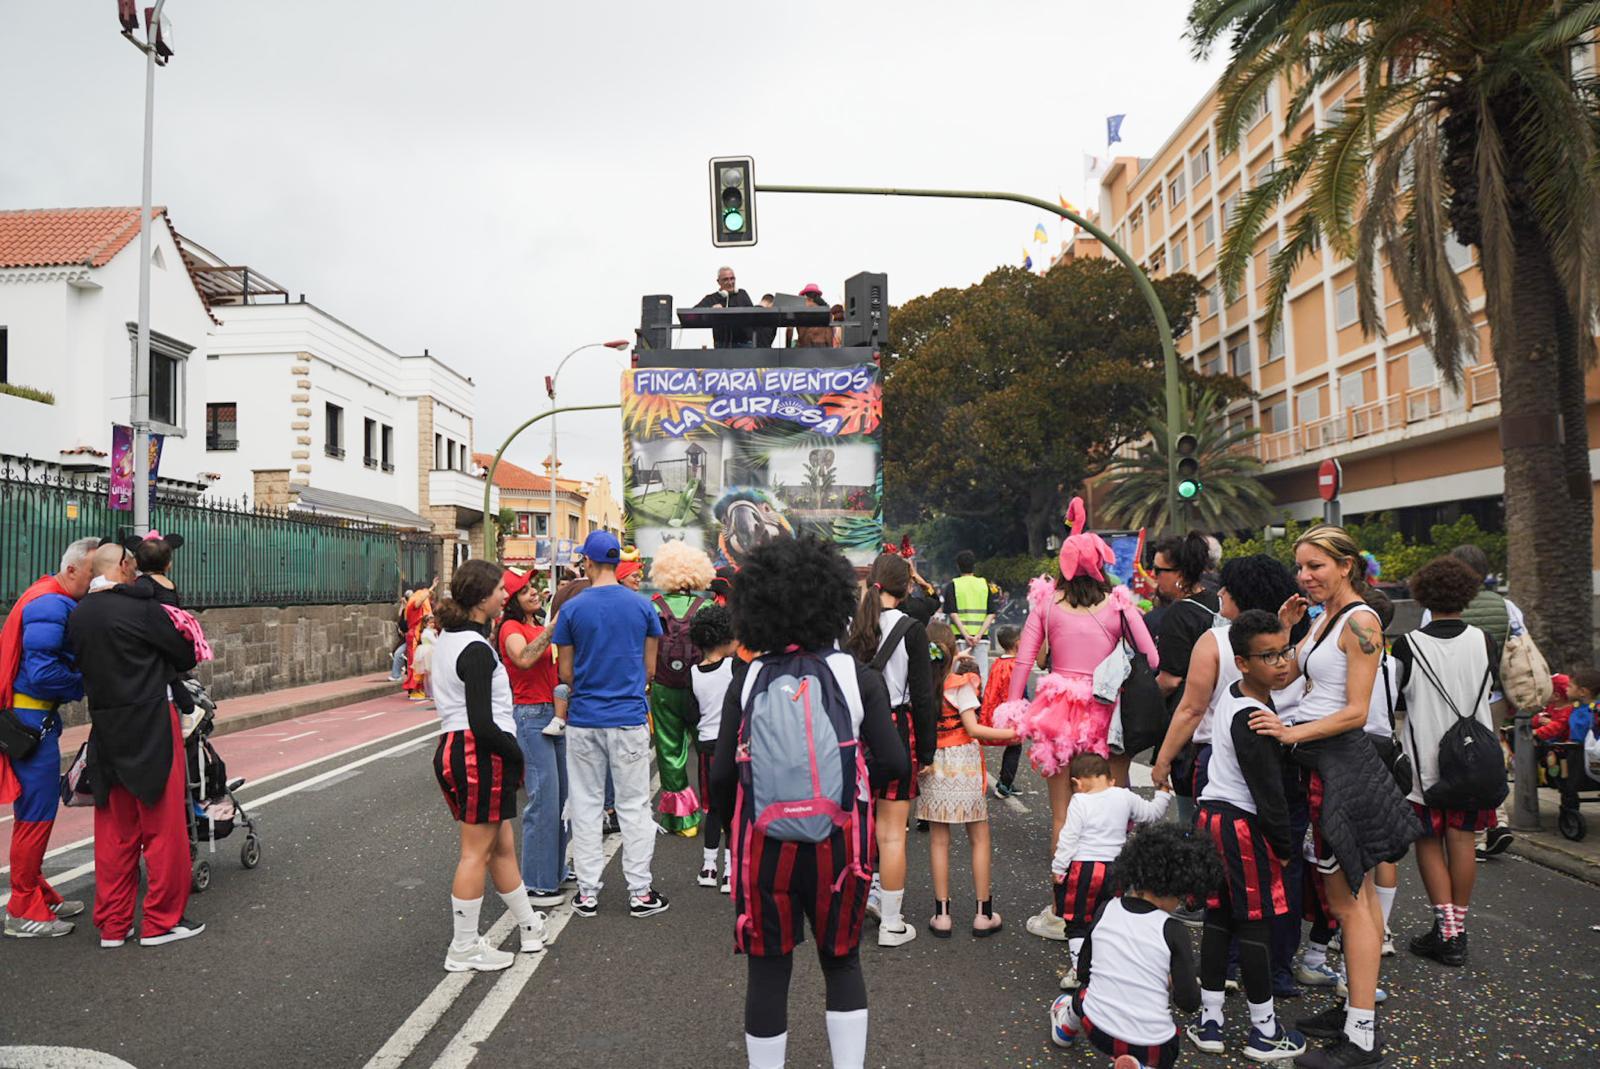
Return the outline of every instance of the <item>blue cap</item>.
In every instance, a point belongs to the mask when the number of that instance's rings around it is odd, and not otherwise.
[[[584,558],[601,563],[618,564],[621,559],[621,547],[617,537],[603,530],[598,530],[589,534],[582,546],[581,553]]]

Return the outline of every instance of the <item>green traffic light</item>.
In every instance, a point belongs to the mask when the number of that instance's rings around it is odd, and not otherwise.
[[[1190,479],[1186,479],[1179,482],[1177,488],[1178,496],[1186,500],[1190,500],[1198,496],[1202,488],[1202,484],[1198,480]]]
[[[745,220],[742,212],[735,210],[726,210],[723,216],[723,227],[730,232],[738,232],[743,230],[745,226]]]

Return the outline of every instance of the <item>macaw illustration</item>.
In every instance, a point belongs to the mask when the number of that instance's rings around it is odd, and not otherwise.
[[[741,487],[728,490],[715,504],[713,514],[721,525],[717,543],[727,562],[738,567],[749,550],[775,538],[793,534],[792,526],[784,515],[782,503],[767,490],[753,487]]]

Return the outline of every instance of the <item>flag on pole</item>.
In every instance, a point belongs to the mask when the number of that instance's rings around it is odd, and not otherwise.
[[[1058,194],[1058,199],[1062,209],[1076,214],[1080,214],[1077,208],[1062,195]]]
[[[1083,158],[1085,178],[1097,180],[1107,161],[1104,158],[1084,152]]]
[[[1033,239],[1037,242],[1043,244],[1048,243],[1048,234],[1045,227],[1041,224],[1037,224],[1033,233]]]
[[[1121,126],[1126,117],[1125,113],[1107,116],[1106,122],[1107,136],[1107,147],[1122,140],[1120,133]]]
[[[1022,265],[1025,270],[1031,270],[1033,266],[1033,262],[1028,249],[1025,245],[1023,248],[1023,261]]]

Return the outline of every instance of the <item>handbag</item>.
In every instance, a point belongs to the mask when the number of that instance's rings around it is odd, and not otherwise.
[[[87,754],[88,744],[86,740],[79,748],[66,772],[62,773],[59,783],[59,792],[62,805],[72,807],[92,806],[94,802],[92,783],[87,767]]]
[[[32,755],[39,745],[43,735],[43,729],[33,729],[21,720],[12,708],[0,708],[0,752],[4,752],[11,761],[25,761]]]
[[[1121,753],[1135,754],[1160,744],[1165,736],[1167,725],[1166,702],[1147,657],[1136,653],[1130,657],[1130,669],[1122,687],[1115,719],[1119,722],[1121,734]],[[1132,647],[1127,633],[1126,610],[1120,615],[1122,630],[1121,643]]]
[[[1379,673],[1383,681],[1391,734],[1388,747],[1380,747],[1379,752],[1402,795],[1409,795],[1415,783],[1415,772],[1412,759],[1393,737],[1396,730],[1396,719],[1395,714],[1396,702],[1391,688],[1388,668],[1390,661],[1385,652],[1380,662]]]

